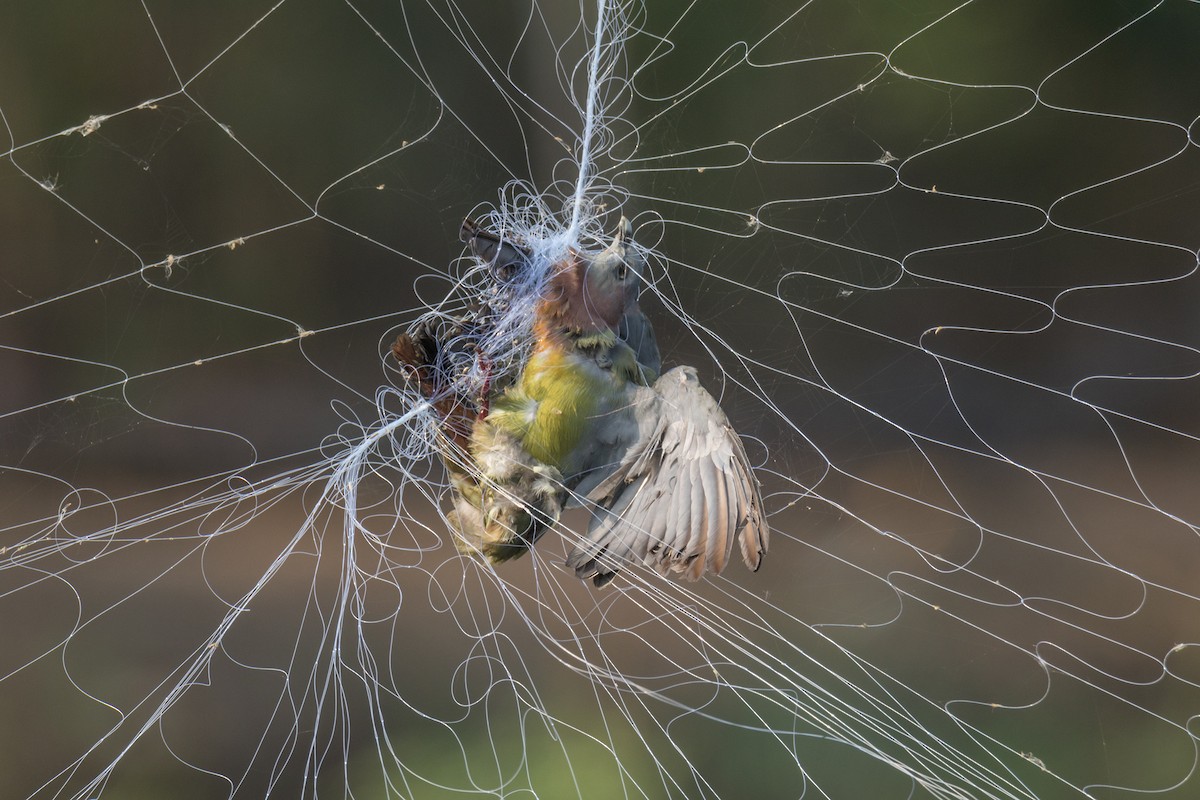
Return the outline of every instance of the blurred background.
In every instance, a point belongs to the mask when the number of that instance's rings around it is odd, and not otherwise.
[[[1197,796],[1195,714],[1200,713],[1198,437],[1200,184],[1200,4],[1183,0],[664,2],[628,7],[628,42],[601,94],[610,115],[595,161],[605,230],[624,213],[658,254],[645,298],[668,364],[693,364],[747,441],[772,515],[772,551],[760,574],[732,565],[721,580],[693,586],[628,581],[600,594],[561,570],[561,540],[495,573],[457,555],[425,487],[443,480],[434,461],[385,465],[362,485],[363,524],[392,550],[360,552],[359,625],[335,622],[347,551],[337,510],[317,501],[333,455],[379,417],[375,389],[401,382],[384,357],[396,332],[449,292],[464,252],[457,230],[516,180],[561,206],[575,184],[594,9],[573,4],[301,0],[220,2],[15,0],[0,15],[0,663],[0,797],[367,797],[1072,797]],[[798,712],[842,704],[859,710],[836,725]],[[912,771],[945,776],[946,785],[912,780]]]

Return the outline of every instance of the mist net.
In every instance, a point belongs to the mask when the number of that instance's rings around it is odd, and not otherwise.
[[[1200,279],[1200,4],[1183,0],[656,1],[244,0],[189,4],[134,0],[94,4],[17,0],[0,11],[0,796],[25,799],[190,798],[1187,798],[1196,797],[1200,692]],[[444,339],[453,391],[478,398],[521,373],[547,277],[564,258],[605,248],[625,216],[646,271],[639,304],[656,333],[665,369],[688,364],[727,414],[761,486],[771,545],[758,573],[737,564],[694,583],[631,565],[603,589],[578,579],[563,559],[588,528],[586,514],[569,510],[526,556],[496,566],[463,548],[445,517],[451,501],[438,409],[390,352],[397,335],[421,323]],[[465,218],[523,254],[519,277],[507,281],[459,236]]]

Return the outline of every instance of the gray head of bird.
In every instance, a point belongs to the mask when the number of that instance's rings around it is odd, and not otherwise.
[[[623,216],[611,244],[603,250],[592,254],[573,251],[551,279],[545,298],[547,315],[571,329],[584,332],[615,331],[627,309],[635,303],[638,295],[643,258],[632,240],[632,224]]]

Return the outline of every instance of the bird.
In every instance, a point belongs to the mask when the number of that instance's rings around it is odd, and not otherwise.
[[[659,376],[661,361],[651,325],[636,302],[645,264],[628,220],[622,217],[611,245],[594,254],[574,249],[552,270],[535,310],[530,353],[517,376],[483,400],[465,444],[458,440],[451,465],[453,507],[447,516],[464,549],[497,564],[525,554],[574,505],[588,510],[588,530],[573,543],[565,565],[598,587],[608,584],[623,569],[636,563],[692,580],[722,571],[738,538],[745,565],[757,571],[767,550],[769,534],[760,489],[740,439],[715,399],[701,386],[695,369],[681,365]],[[473,251],[489,264],[495,280],[510,280],[523,266],[522,245],[475,232],[470,237]]]

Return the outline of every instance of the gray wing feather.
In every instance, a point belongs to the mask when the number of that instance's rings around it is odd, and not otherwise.
[[[640,439],[627,447],[610,474],[593,481],[585,499],[593,515],[586,536],[574,547],[566,562],[582,578],[591,578],[598,586],[608,582],[625,564],[641,563],[665,573],[675,572],[695,581],[706,572],[719,573],[725,566],[735,538],[740,539],[742,558],[751,569],[758,569],[768,544],[768,529],[763,514],[760,490],[740,440],[714,399],[700,385],[694,370],[682,366],[667,373],[633,407]]]
[[[626,312],[618,324],[617,334],[634,351],[637,361],[644,367],[648,369],[657,377],[661,368],[661,360],[654,331],[650,322],[635,302]]]

